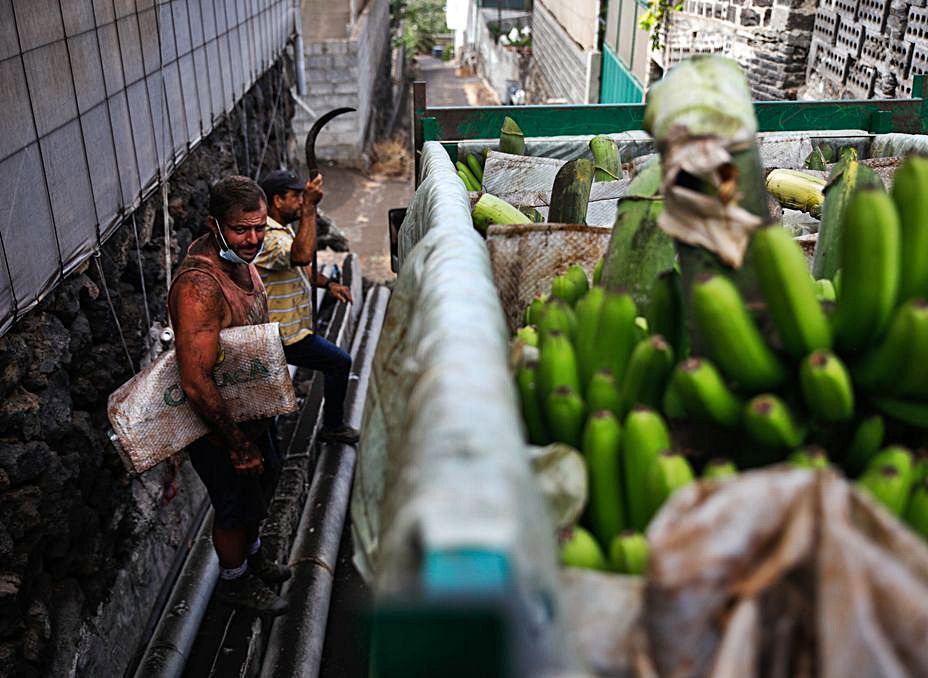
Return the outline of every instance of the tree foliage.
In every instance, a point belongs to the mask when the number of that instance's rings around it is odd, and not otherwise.
[[[397,36],[397,41],[405,46],[408,51],[415,53],[425,53],[430,51],[435,42],[435,35],[447,32],[445,9],[445,0],[391,0],[391,13],[395,29],[401,33]]]

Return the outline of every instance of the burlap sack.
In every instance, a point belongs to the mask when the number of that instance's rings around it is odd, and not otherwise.
[[[487,241],[494,278],[509,328],[514,332],[522,323],[522,315],[525,308],[536,294],[549,292],[553,278],[562,273],[573,263],[582,265],[590,278],[599,258],[605,254],[612,229],[604,227],[564,224],[522,224],[518,225],[491,225],[488,231]]]
[[[190,406],[180,385],[175,353],[173,349],[164,353],[154,362],[111,394],[108,401],[108,416],[119,441],[120,454],[129,472],[137,475],[156,465],[206,434],[210,430]],[[265,418],[296,410],[297,403],[279,335],[277,322],[225,329],[220,334],[220,358],[213,371],[213,378],[227,404],[233,419],[238,422]]]
[[[856,676],[928,676],[928,549],[920,539],[862,492],[833,472],[782,468],[751,472],[726,482],[701,482],[679,490],[657,516],[648,531],[651,553],[644,614],[652,657],[660,676],[821,676],[829,678]]]

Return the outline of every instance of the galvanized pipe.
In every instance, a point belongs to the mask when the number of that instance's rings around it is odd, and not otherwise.
[[[304,46],[302,27],[302,4],[301,0],[293,0],[292,10],[294,18],[294,57],[296,88],[298,96],[303,97],[307,95]]]
[[[260,678],[283,676],[294,678],[314,678],[319,674],[338,553],[349,505],[353,475],[357,453],[352,445],[324,445],[317,469],[301,518],[290,558],[294,577],[284,585],[282,593],[290,602],[290,611],[273,623]],[[379,338],[389,294],[386,288],[377,285],[367,295],[352,350],[355,359],[346,400],[349,424],[357,427],[361,422],[374,354]]]

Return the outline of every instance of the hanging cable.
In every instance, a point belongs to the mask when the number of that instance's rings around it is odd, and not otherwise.
[[[127,345],[123,331],[119,319],[112,301],[102,266],[100,262],[100,256],[98,252],[94,258],[95,263],[102,283],[104,288],[105,295],[117,329],[120,339],[123,348],[131,371],[133,375],[137,373]]]
[[[264,139],[260,156],[255,170],[254,179],[257,180],[260,174],[265,154],[276,116],[278,106],[284,86],[282,73],[277,94],[272,110],[271,117]]]
[[[151,328],[153,324],[150,313],[142,259],[140,248],[140,241],[138,233],[136,217],[134,211],[131,218],[133,227],[137,257],[143,302],[144,304],[147,327]]]

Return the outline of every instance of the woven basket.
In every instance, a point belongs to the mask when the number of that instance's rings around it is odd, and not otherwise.
[[[536,294],[548,292],[554,277],[564,272],[571,264],[580,263],[590,278],[598,260],[607,250],[612,228],[566,224],[521,224],[517,225],[493,225],[488,229],[487,241],[493,274],[509,328],[513,332],[520,326],[524,310]]]
[[[181,387],[174,349],[164,353],[154,362],[111,394],[108,401],[108,415],[119,442],[117,448],[130,474],[140,474],[166,459],[209,432],[209,428],[191,407]],[[213,377],[233,419],[238,422],[267,418],[296,410],[297,404],[276,322],[225,329],[220,332],[220,358],[213,370]]]

